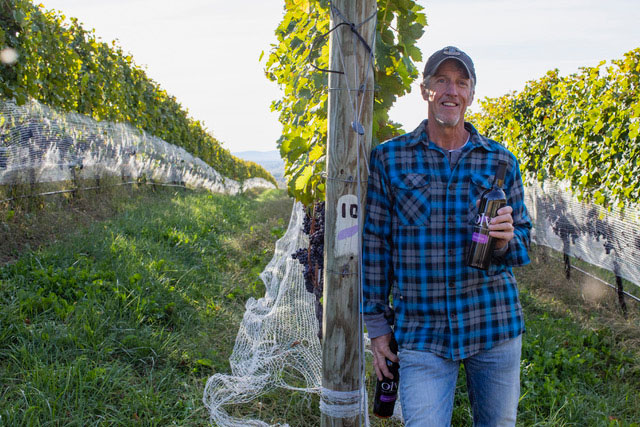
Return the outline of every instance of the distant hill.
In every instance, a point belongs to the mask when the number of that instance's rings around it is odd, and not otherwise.
[[[271,151],[252,151],[232,152],[231,154],[241,159],[254,162],[262,166],[270,173],[271,173],[278,183],[279,187],[284,188],[285,184],[284,175],[284,162],[282,159],[278,150],[273,150]]]
[[[244,160],[251,161],[258,163],[261,161],[276,161],[283,162],[281,158],[278,150],[273,150],[271,151],[252,151],[232,152],[233,155],[240,158]]]

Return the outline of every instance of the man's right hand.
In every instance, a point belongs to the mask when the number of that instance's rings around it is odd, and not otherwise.
[[[373,355],[373,365],[378,379],[382,381],[383,377],[393,378],[393,376],[388,369],[385,358],[394,362],[398,362],[398,358],[390,349],[389,344],[391,340],[392,333],[387,334],[371,339],[371,348]]]

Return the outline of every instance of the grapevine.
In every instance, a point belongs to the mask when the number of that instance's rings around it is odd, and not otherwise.
[[[44,10],[41,6],[35,6],[28,0],[6,0],[0,3],[0,49],[7,47],[15,50],[19,59],[12,65],[0,64],[0,99],[13,100],[20,106],[32,99],[60,111],[81,113],[100,121],[125,122],[184,149],[203,160],[223,175],[238,180],[261,177],[275,184],[275,179],[258,164],[244,161],[233,156],[221,143],[208,133],[203,123],[189,117],[182,105],[155,82],[114,42],[109,44],[99,40],[94,33],[83,28],[75,18],[66,19],[58,12]]]
[[[290,256],[297,260],[303,267],[303,273],[306,290],[315,296],[315,305],[316,317],[319,323],[318,334],[319,338],[322,339],[322,305],[321,301],[323,290],[324,245],[325,215],[325,202],[317,202],[313,207],[311,215],[305,211],[305,217],[303,221],[303,232],[309,236],[309,246],[306,248],[301,248]]]
[[[283,126],[282,135],[278,141],[278,146],[285,163],[285,174],[288,178],[288,190],[291,195],[308,206],[315,200],[322,200],[324,196],[324,185],[322,177],[326,161],[328,90],[327,74],[314,68],[328,69],[329,60],[329,44],[326,36],[330,25],[330,9],[328,0],[305,0],[297,1],[285,0],[285,16],[275,32],[279,42],[273,46],[267,60],[265,69],[266,77],[282,86],[284,97],[272,103],[272,110],[279,112],[279,120]],[[374,95],[372,146],[402,132],[400,126],[389,119],[388,113],[396,99],[411,90],[411,83],[420,75],[413,61],[422,61],[421,51],[416,45],[427,23],[422,7],[413,0],[387,0],[378,3],[375,45],[375,77],[376,91]]]
[[[482,100],[482,111],[471,120],[482,133],[504,143],[520,160],[523,173],[528,179],[542,181],[555,179],[567,181],[580,200],[590,200],[605,207],[616,206],[620,208],[640,202],[640,79],[640,48],[627,52],[622,59],[613,60],[609,66],[603,61],[595,67],[584,67],[577,73],[561,78],[555,69],[539,80],[529,82],[523,90],[497,98]]]

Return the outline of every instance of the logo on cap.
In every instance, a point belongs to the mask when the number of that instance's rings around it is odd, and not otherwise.
[[[460,56],[461,54],[461,53],[457,48],[450,46],[443,49],[443,53],[446,55],[453,56]]]

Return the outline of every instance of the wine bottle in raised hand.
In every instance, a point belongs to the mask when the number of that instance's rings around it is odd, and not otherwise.
[[[488,189],[481,195],[478,212],[476,218],[466,265],[487,271],[490,264],[495,242],[495,238],[489,236],[489,225],[491,220],[496,216],[499,209],[506,205],[506,196],[502,188],[506,172],[507,163],[504,161],[499,161],[497,170],[492,188]]]

